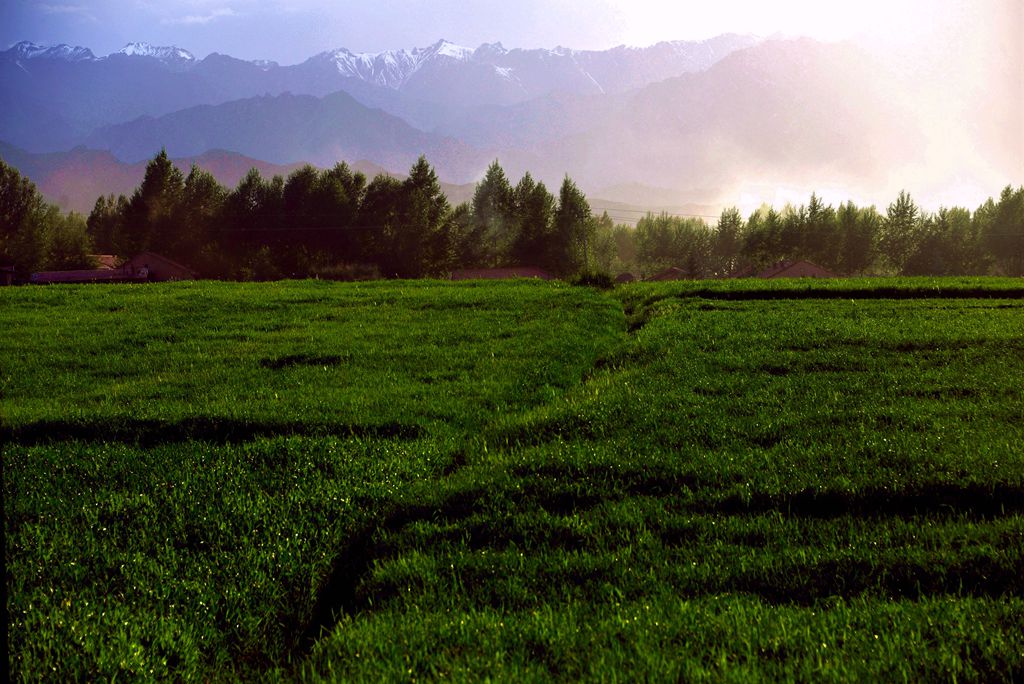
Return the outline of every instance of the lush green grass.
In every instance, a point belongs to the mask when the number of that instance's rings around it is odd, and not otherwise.
[[[151,287],[27,288],[0,290],[0,313],[12,340],[1,367],[12,662],[22,678],[134,678],[427,679],[442,678],[666,680],[1020,679],[1024,672],[1024,308],[1013,280],[774,282],[631,285],[610,295],[550,284],[191,284]]]

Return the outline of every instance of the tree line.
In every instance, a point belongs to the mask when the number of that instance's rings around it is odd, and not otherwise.
[[[780,261],[807,260],[841,275],[1024,275],[1024,188],[1006,187],[997,200],[989,199],[973,213],[963,207],[943,208],[933,213],[923,211],[905,191],[882,214],[874,207],[859,207],[850,201],[837,207],[825,204],[813,193],[807,205],[788,206],[779,211],[766,205],[744,220],[736,208],[725,209],[714,227],[699,218],[647,214],[631,234],[614,229],[620,245],[627,243],[632,260],[617,266],[649,275],[672,265],[693,278],[724,277],[746,268],[755,272]]]
[[[253,168],[232,191],[220,186],[210,174],[194,166],[186,177],[161,152],[149,163],[142,183],[130,197],[100,197],[87,221],[97,249],[123,255],[149,249],[168,255],[213,278],[262,279],[285,277],[443,277],[456,268],[528,265],[541,267],[558,276],[568,277],[587,267],[587,242],[597,223],[583,194],[567,176],[556,197],[527,174],[513,187],[497,162],[491,165],[470,203],[452,208],[433,169],[422,156],[402,181],[383,173],[370,181],[344,163],[323,171],[307,165],[286,177],[265,178]]]
[[[233,279],[404,277],[443,277],[456,268],[535,266],[566,279],[584,273],[634,273],[646,277],[673,265],[692,278],[725,277],[744,269],[758,270],[778,261],[805,259],[840,274],[964,275],[985,274],[1024,275],[1024,188],[1008,188],[973,212],[958,206],[932,213],[921,210],[905,192],[882,212],[848,202],[834,208],[813,194],[807,206],[759,209],[745,220],[736,208],[725,209],[713,226],[701,218],[648,214],[634,227],[615,224],[606,214],[595,216],[581,190],[566,176],[556,196],[527,173],[514,185],[497,162],[490,165],[470,202],[452,207],[428,161],[420,157],[403,180],[382,174],[371,180],[342,163],[324,171],[307,165],[284,177],[263,178],[254,168],[232,189],[223,187],[211,174],[195,166],[186,175],[176,168],[163,151],[148,162],[143,180],[130,196],[100,196],[89,216],[65,214],[42,198],[32,183],[0,159],[0,265],[14,265],[19,272],[89,268],[92,252],[129,256],[148,249],[185,263],[205,277]]]

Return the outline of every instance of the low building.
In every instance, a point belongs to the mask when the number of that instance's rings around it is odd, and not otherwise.
[[[133,257],[124,263],[121,268],[135,274],[145,274],[148,281],[157,282],[188,280],[193,280],[197,278],[197,274],[186,266],[153,252],[144,252]]]
[[[104,264],[102,268],[61,271],[48,271],[32,273],[30,283],[37,284],[116,283],[159,282],[196,279],[197,274],[187,267],[167,258],[152,252],[144,252],[115,267]]]
[[[466,269],[452,271],[451,280],[500,280],[522,278],[534,278],[544,280],[552,280],[553,276],[541,269],[534,267],[514,267],[510,268]]]

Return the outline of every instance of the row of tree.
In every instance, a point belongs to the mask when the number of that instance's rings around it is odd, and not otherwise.
[[[88,234],[86,220],[77,213],[64,214],[56,207],[46,202],[32,183],[15,169],[0,160],[0,266],[13,266],[19,272],[28,273],[45,268],[67,270],[92,267],[88,255],[92,250],[92,242]]]
[[[540,266],[559,276],[570,276],[587,266],[587,241],[597,226],[585,197],[567,176],[557,198],[527,175],[513,188],[498,163],[493,164],[476,190],[472,203],[452,208],[431,166],[421,157],[403,181],[383,174],[370,181],[343,163],[325,171],[306,166],[283,178],[265,179],[253,168],[232,191],[221,187],[209,173],[194,167],[185,177],[162,152],[149,163],[142,183],[131,197],[100,197],[87,221],[97,249],[123,255],[145,250],[162,252],[214,277],[291,277],[350,272],[355,263],[383,275],[413,278],[444,275],[455,268],[518,265]]]
[[[183,175],[162,151],[148,163],[142,184],[128,197],[101,196],[87,220],[46,203],[30,182],[0,160],[0,265],[12,264],[21,272],[89,267],[90,252],[130,255],[150,249],[185,263],[206,277],[244,279],[291,277],[442,277],[453,269],[507,266],[537,266],[564,278],[584,271],[653,273],[673,265],[694,278],[723,276],[785,260],[806,259],[841,274],[880,273],[914,275],[1003,274],[1024,276],[1024,188],[1008,188],[973,212],[959,207],[927,214],[904,192],[882,214],[873,207],[827,206],[814,194],[806,206],[760,209],[745,220],[737,209],[726,209],[713,227],[700,218],[648,214],[635,228],[616,224],[606,215],[594,216],[584,195],[567,176],[556,196],[528,174],[513,185],[497,162],[490,166],[470,202],[452,208],[427,160],[419,158],[403,181],[383,174],[370,181],[343,163],[325,171],[306,166],[287,176],[265,179],[253,168],[234,189],[223,188],[211,174],[195,166]]]
[[[612,266],[649,274],[673,265],[694,278],[727,276],[743,268],[759,269],[783,260],[807,260],[840,274],[951,275],[1024,275],[1024,188],[1005,188],[997,201],[990,199],[974,212],[956,207],[929,213],[921,210],[907,193],[901,193],[883,215],[873,207],[858,207],[850,201],[836,208],[826,205],[814,194],[806,206],[788,206],[781,211],[763,206],[745,221],[736,209],[725,209],[714,228],[698,218],[647,215],[631,234],[615,229],[623,263]],[[622,250],[621,245],[633,241],[629,250]]]

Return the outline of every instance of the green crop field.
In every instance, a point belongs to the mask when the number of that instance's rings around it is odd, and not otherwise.
[[[1024,286],[1013,279],[864,280],[637,284],[606,292],[547,283],[186,283],[159,285],[0,288],[5,353],[0,356],[0,407],[11,668],[15,680],[437,680],[1021,681],[1024,671]]]

